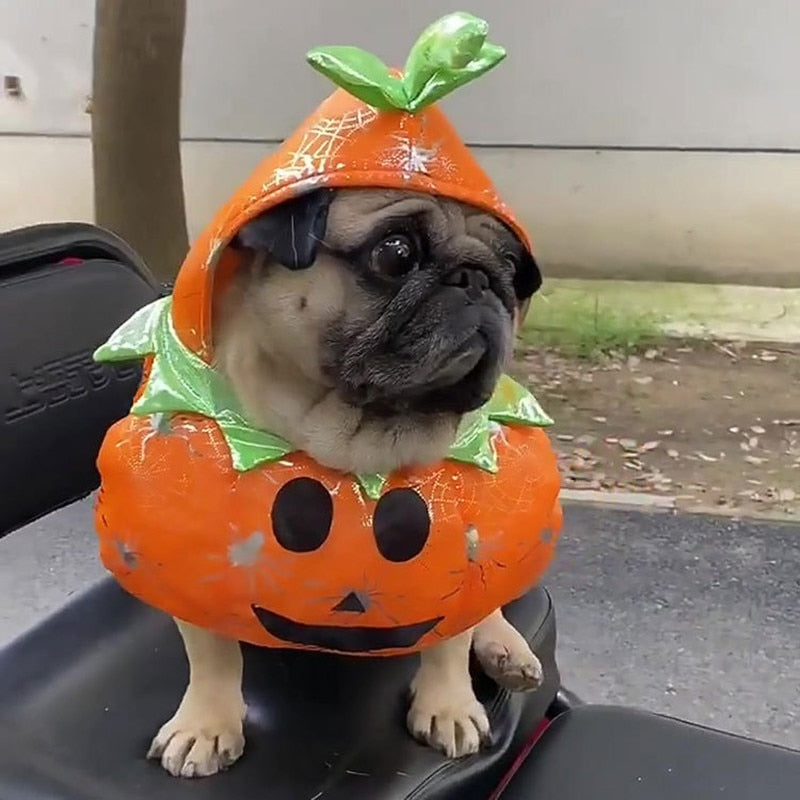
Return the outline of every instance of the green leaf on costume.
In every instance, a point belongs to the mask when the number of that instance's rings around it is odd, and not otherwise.
[[[555,423],[546,413],[530,391],[507,375],[503,375],[498,382],[494,393],[487,406],[489,418],[493,421],[505,425],[514,425],[538,427],[549,427]]]
[[[504,48],[487,42],[488,25],[486,21],[466,12],[454,12],[439,19],[425,29],[409,52],[402,78],[396,77],[380,58],[358,47],[334,46],[314,48],[306,56],[311,66],[352,95],[378,110],[416,112],[440,100],[463,85],[476,79],[501,62],[507,56]]]
[[[249,423],[235,393],[226,379],[181,342],[173,327],[171,313],[171,298],[162,298],[137,312],[113,333],[107,342],[96,350],[94,359],[101,362],[129,360],[153,355],[152,368],[141,395],[131,408],[131,413],[141,415],[172,413],[198,414],[216,421],[228,446],[234,468],[238,471],[247,471],[263,464],[277,461],[295,451],[291,444],[275,434],[255,428]],[[492,398],[481,408],[464,416],[447,458],[494,473],[500,468],[494,442],[502,425],[543,427],[551,425],[552,421],[529,391],[505,374],[499,381]],[[367,497],[374,500],[380,496],[389,476],[381,474],[358,474],[353,477]]]
[[[140,358],[153,353],[154,343],[154,333],[164,307],[170,298],[162,298],[143,307],[136,312],[112,334],[108,341],[99,347],[93,355],[94,361],[105,362],[125,361]]]
[[[391,74],[389,68],[376,56],[357,47],[341,46],[315,48],[307,54],[307,59],[311,66],[354,96],[373,107],[382,110],[395,110],[406,106],[406,98],[401,80]]]
[[[289,454],[294,448],[278,436],[252,427],[247,420],[235,394],[226,379],[185,346],[174,331],[171,316],[171,297],[161,299],[142,309],[113,333],[106,344],[97,349],[94,356],[96,361],[115,361],[154,355],[151,371],[142,393],[131,409],[131,413],[141,415],[161,413],[194,413],[216,420],[229,448],[234,467],[240,471],[246,471],[264,463],[275,461]]]

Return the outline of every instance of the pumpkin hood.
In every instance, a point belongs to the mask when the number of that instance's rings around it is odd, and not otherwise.
[[[391,70],[377,57],[356,47],[322,47],[308,53],[309,63],[339,86],[278,149],[263,160],[220,209],[190,250],[175,281],[171,313],[176,335],[186,347],[208,363],[211,359],[211,333],[214,298],[237,268],[241,254],[229,244],[242,226],[267,210],[298,195],[320,187],[392,188],[419,191],[470,204],[496,216],[513,230],[530,251],[530,237],[494,189],[493,184],[435,102],[495,66],[505,57],[505,50],[486,41],[487,23],[465,12],[449,14],[427,28],[412,47],[403,71]]]
[[[460,12],[433,23],[417,40],[402,71],[392,71],[376,57],[356,48],[329,47],[311,51],[309,63],[340,86],[277,151],[265,159],[219,211],[187,255],[171,294],[139,310],[94,353],[98,362],[144,360],[144,376],[129,415],[111,426],[97,458],[102,482],[94,515],[102,562],[128,592],[165,613],[228,638],[260,645],[365,654],[396,655],[418,651],[462,632],[529,589],[549,566],[562,522],[556,457],[541,427],[552,423],[527,389],[503,375],[487,405],[463,417],[452,448],[441,462],[384,475],[347,475],[323,466],[273,433],[252,427],[225,376],[213,368],[211,333],[215,298],[237,269],[241,252],[232,242],[243,225],[270,208],[320,186],[412,189],[475,205],[505,222],[530,249],[530,240],[434,102],[502,61],[504,50],[486,41],[486,22]]]

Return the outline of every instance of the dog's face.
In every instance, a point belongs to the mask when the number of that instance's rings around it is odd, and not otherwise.
[[[238,280],[241,303],[252,319],[252,329],[267,357],[281,369],[296,369],[308,383],[335,390],[341,399],[371,415],[464,413],[483,405],[489,398],[512,348],[515,315],[518,305],[537,290],[542,279],[532,257],[509,228],[491,216],[454,201],[408,191],[355,189],[347,190],[318,190],[277,207],[243,227],[234,244],[261,254]]]

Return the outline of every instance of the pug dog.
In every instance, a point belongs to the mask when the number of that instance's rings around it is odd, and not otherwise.
[[[542,278],[534,258],[505,224],[480,210],[454,201],[411,191],[363,189],[319,189],[275,207],[242,228],[232,245],[243,250],[244,263],[214,311],[215,366],[230,381],[253,425],[276,433],[326,466],[353,473],[387,473],[398,468],[435,462],[446,456],[462,416],[487,402],[511,353],[515,329]],[[489,676],[510,690],[531,690],[542,684],[542,666],[526,642],[498,610],[474,628],[424,651],[412,685],[407,722],[410,733],[453,759],[475,753],[491,734],[487,713],[474,694],[469,669],[470,649]],[[209,776],[231,765],[243,754],[245,705],[242,693],[242,657],[239,643],[176,620],[190,666],[190,681],[175,715],[157,732],[149,752],[171,774],[184,777]]]

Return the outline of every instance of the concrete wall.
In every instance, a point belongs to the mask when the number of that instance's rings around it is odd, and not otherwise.
[[[445,102],[454,122],[532,231],[549,273],[713,279],[800,286],[800,105],[798,97],[800,6],[795,0],[761,0],[756,14],[752,0],[504,0],[474,0],[465,6],[490,20],[493,39],[507,46],[511,55],[502,67]],[[189,0],[183,103],[184,165],[190,229],[195,234],[217,206],[271,145],[285,136],[328,90],[326,82],[302,63],[302,52],[315,44],[348,42],[376,49],[389,61],[401,62],[421,23],[453,7],[443,0],[338,0]],[[0,97],[0,229],[47,219],[91,219],[91,164],[86,105],[90,89],[93,0],[0,0],[0,75],[20,75],[24,98]]]

